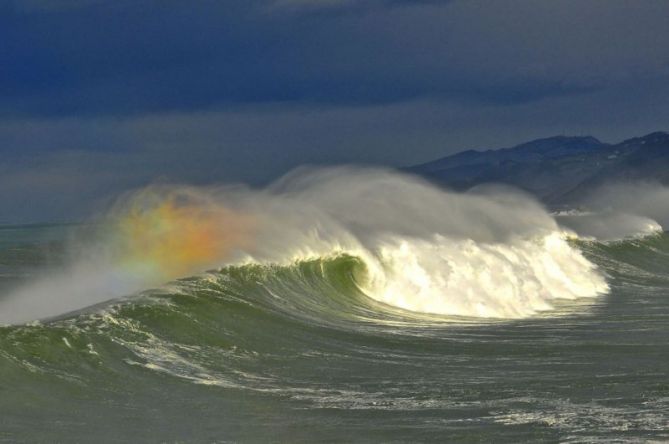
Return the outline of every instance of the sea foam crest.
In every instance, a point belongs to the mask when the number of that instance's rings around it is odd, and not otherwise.
[[[332,169],[302,172],[286,179],[276,191],[287,202],[282,208],[295,215],[293,206],[312,209],[308,223],[291,234],[301,223],[278,224],[286,242],[277,258],[270,250],[255,256],[256,261],[290,262],[342,250],[365,259],[370,278],[362,284],[362,290],[370,297],[390,305],[417,312],[478,317],[511,318],[525,317],[551,308],[554,300],[597,296],[608,291],[608,285],[593,263],[587,260],[576,247],[566,240],[575,233],[560,228],[551,215],[530,196],[504,187],[483,187],[468,193],[444,191],[416,178],[382,170]],[[273,220],[283,220],[279,214]]]
[[[540,311],[551,310],[554,299],[571,299],[596,296],[609,290],[606,282],[589,261],[566,241],[562,232],[553,233],[531,239],[517,239],[504,243],[478,243],[471,240],[452,240],[436,234],[431,241],[396,239],[385,244],[378,252],[378,262],[374,262],[372,276],[365,290],[369,296],[379,301],[411,311],[449,315],[494,318],[516,318],[530,316]]]

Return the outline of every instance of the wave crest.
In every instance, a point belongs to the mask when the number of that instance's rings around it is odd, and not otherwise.
[[[566,241],[561,233],[556,232],[538,238],[513,240],[506,243],[478,243],[471,240],[454,240],[436,234],[432,241],[396,239],[382,246],[378,252],[379,264],[366,290],[367,294],[382,302],[408,310],[436,314],[492,318],[516,318],[529,316],[552,308],[552,300],[595,296],[609,290],[606,282],[596,271],[594,266]]]

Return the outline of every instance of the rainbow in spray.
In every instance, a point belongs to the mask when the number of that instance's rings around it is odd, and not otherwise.
[[[122,267],[135,273],[140,273],[152,279],[165,280],[183,276],[219,265],[237,251],[252,248],[255,225],[253,216],[222,206],[220,203],[202,202],[198,196],[182,191],[171,191],[166,194],[149,188],[134,196],[125,206],[114,226],[118,259]]]

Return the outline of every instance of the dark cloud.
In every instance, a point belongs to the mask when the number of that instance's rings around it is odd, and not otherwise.
[[[665,128],[669,117],[669,85],[643,85],[625,90],[604,90],[585,95],[551,97],[540,102],[527,102],[510,106],[494,104],[473,107],[468,104],[436,101],[419,101],[359,107],[289,107],[273,105],[232,111],[165,113],[121,118],[114,117],[14,120],[0,124],[0,222],[26,222],[80,219],[126,189],[158,181],[198,184],[213,184],[243,182],[260,186],[304,163],[324,165],[347,163],[402,166],[430,160],[465,149],[505,147],[537,138],[560,134],[593,135],[610,143]]]
[[[5,42],[0,52],[0,113],[5,116],[121,115],[176,110],[221,109],[261,103],[306,103],[355,106],[405,101],[421,98],[507,104],[539,100],[546,97],[587,93],[642,76],[667,75],[669,57],[665,51],[669,35],[662,17],[669,13],[668,3],[605,1],[547,3],[527,1],[508,2],[362,1],[333,0],[213,1],[185,2],[149,0],[66,1],[58,9],[50,2],[23,0],[0,18],[0,41]]]
[[[0,0],[0,211],[0,222],[78,218],[95,202],[132,187],[158,180],[198,183],[242,181],[260,185],[302,163],[365,163],[406,166],[464,149],[507,146],[531,139],[559,134],[589,134],[611,141],[669,128],[669,29],[666,25],[669,5],[665,0],[563,0],[555,3],[530,0],[487,1],[353,0],[201,0],[193,3],[170,0]]]

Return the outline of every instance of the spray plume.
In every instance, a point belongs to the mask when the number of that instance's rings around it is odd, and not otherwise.
[[[231,264],[253,263],[290,265],[298,261],[347,253],[358,257],[367,265],[366,279],[358,284],[370,298],[405,309],[447,315],[508,318],[528,316],[551,308],[553,300],[595,296],[607,291],[607,285],[594,266],[565,240],[565,235],[552,217],[532,198],[508,189],[487,187],[467,193],[447,192],[413,177],[382,169],[343,168],[299,169],[264,190],[222,187],[154,187],[126,196],[109,212],[102,239],[85,248],[85,259],[76,260],[69,269],[18,290],[0,302],[0,323],[14,323],[49,317],[122,296],[180,277]]]

